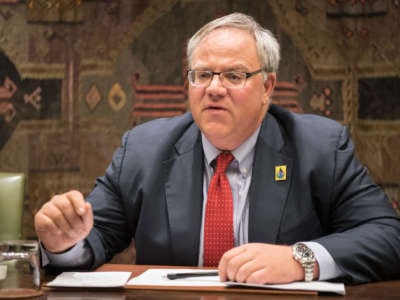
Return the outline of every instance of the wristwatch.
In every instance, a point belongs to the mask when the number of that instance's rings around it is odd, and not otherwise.
[[[316,261],[313,251],[305,244],[300,242],[295,244],[292,247],[292,252],[293,258],[301,264],[304,270],[305,275],[304,279],[306,282],[311,281],[313,280],[314,276],[314,265]]]

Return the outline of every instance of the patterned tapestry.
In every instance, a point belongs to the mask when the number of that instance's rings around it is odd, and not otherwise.
[[[34,79],[21,79],[18,71],[13,63],[0,48],[0,150],[10,137],[21,120],[44,119],[56,119],[60,117],[61,109],[61,80],[53,79],[42,80]]]

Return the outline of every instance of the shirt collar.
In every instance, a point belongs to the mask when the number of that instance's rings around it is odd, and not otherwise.
[[[235,161],[237,161],[239,167],[239,171],[245,173],[251,169],[254,157],[255,147],[259,133],[261,127],[258,127],[256,131],[243,143],[232,151],[231,152],[235,158]],[[207,165],[210,165],[213,160],[222,152],[216,148],[205,136],[202,132],[202,144],[206,162]]]

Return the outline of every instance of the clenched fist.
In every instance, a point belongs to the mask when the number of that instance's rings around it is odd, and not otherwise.
[[[86,202],[82,194],[78,191],[68,191],[70,192],[54,196],[46,203],[42,207],[36,214],[34,220],[35,230],[38,237],[44,246],[48,251],[56,253],[65,251],[86,237],[93,226],[93,215],[90,203]]]

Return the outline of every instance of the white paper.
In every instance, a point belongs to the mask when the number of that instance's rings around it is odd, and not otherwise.
[[[287,284],[275,284],[271,285],[267,284],[254,284],[231,282],[224,282],[228,286],[235,287],[239,286],[244,287],[252,287],[268,289],[296,290],[303,291],[309,291],[326,292],[335,293],[341,295],[345,295],[345,287],[343,283],[337,283],[322,281],[313,281],[309,282],[295,282]]]
[[[294,290],[305,291],[328,292],[345,295],[345,288],[343,283],[335,283],[323,281],[301,282],[295,282],[287,284],[272,285],[260,284],[251,284],[232,282],[221,282],[218,276],[213,276],[191,277],[171,280],[166,277],[167,274],[174,273],[184,273],[217,271],[217,270],[182,269],[149,269],[140,275],[129,280],[126,285],[155,286],[179,286],[212,287],[225,287],[223,286],[231,287],[237,286],[246,287],[252,287],[268,289]]]
[[[113,287],[123,287],[130,277],[132,272],[116,272],[110,271],[108,272],[64,272],[56,277],[53,281],[47,283],[47,286],[52,287],[97,287],[101,288],[104,287],[108,288]]]
[[[170,280],[165,276],[170,273],[201,272],[203,270],[195,269],[148,269],[139,276],[135,277],[128,281],[127,285],[162,286],[194,286],[201,287],[199,286],[212,287],[223,287],[226,285],[219,280],[219,276],[213,276],[191,277],[187,278]],[[204,270],[204,272],[216,271],[218,270]]]

